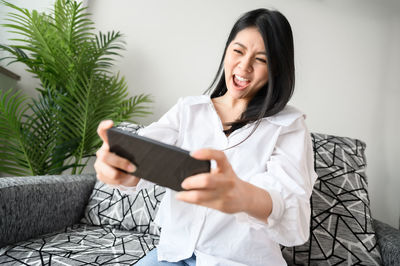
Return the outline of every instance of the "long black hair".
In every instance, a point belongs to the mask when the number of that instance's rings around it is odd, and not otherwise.
[[[269,117],[281,111],[286,105],[290,99],[294,90],[295,78],[293,37],[291,28],[287,19],[280,12],[261,8],[250,11],[241,16],[234,25],[229,35],[217,73],[211,85],[206,92],[210,92],[214,88],[211,94],[211,98],[222,96],[227,92],[224,69],[224,61],[227,49],[230,44],[241,30],[251,27],[255,27],[259,32],[263,39],[266,51],[268,72],[268,81],[249,102],[246,109],[238,120],[227,124],[231,126],[229,133],[249,123],[257,121],[257,125],[246,139],[254,132],[263,117]]]

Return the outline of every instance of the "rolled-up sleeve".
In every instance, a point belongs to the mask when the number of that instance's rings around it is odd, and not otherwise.
[[[309,238],[310,215],[310,198],[315,180],[317,176],[314,170],[314,162],[311,138],[304,121],[304,117],[301,116],[288,126],[282,126],[273,151],[265,164],[266,172],[257,174],[250,179],[250,183],[262,188],[269,192],[272,200],[272,212],[268,218],[268,222],[265,223],[244,213],[238,215],[239,221],[248,221],[252,227],[263,230],[267,230],[271,239],[283,245],[288,246],[299,245],[305,242]]]

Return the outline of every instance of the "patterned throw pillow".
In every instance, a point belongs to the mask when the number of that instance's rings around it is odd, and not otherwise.
[[[364,154],[365,144],[355,139],[312,133],[315,158],[315,167],[318,177],[311,197],[312,211],[311,218],[310,239],[303,245],[289,248],[284,246],[282,250],[285,260],[291,265],[380,265],[381,261],[374,230],[373,230],[367,186],[367,178],[365,172],[366,163]]]
[[[114,227],[118,229],[133,230],[136,232],[148,233],[154,235],[159,235],[159,227],[153,222],[160,203],[165,192],[165,188],[155,185],[150,189],[144,189],[140,190],[135,193],[125,194],[118,189],[114,188],[99,181],[97,181],[91,195],[83,217],[81,222],[91,225],[106,225]]]
[[[80,222],[91,225],[104,225],[126,230],[133,230],[137,232],[147,233],[155,235],[159,235],[159,227],[153,222],[160,203],[165,192],[165,188],[155,185],[150,189],[143,189],[133,193],[126,194],[118,189],[97,181],[85,210],[84,216]],[[121,123],[117,127],[134,134],[143,126],[128,123]]]

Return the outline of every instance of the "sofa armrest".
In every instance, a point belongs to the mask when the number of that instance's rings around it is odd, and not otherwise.
[[[0,247],[44,234],[62,229],[67,226],[78,222],[83,215],[84,210],[95,183],[96,179],[95,174],[88,174],[84,175],[65,175],[43,176],[17,177],[10,177],[0,178]]]
[[[400,231],[394,228],[389,225],[374,219],[373,224],[382,258],[383,265],[400,265]]]

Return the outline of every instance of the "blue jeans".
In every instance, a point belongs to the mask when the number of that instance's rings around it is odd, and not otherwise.
[[[195,266],[196,264],[196,256],[193,254],[190,258],[177,262],[158,261],[157,258],[157,249],[155,248],[145,255],[146,256],[139,260],[135,265],[138,266],[173,266],[171,265],[180,266]]]

